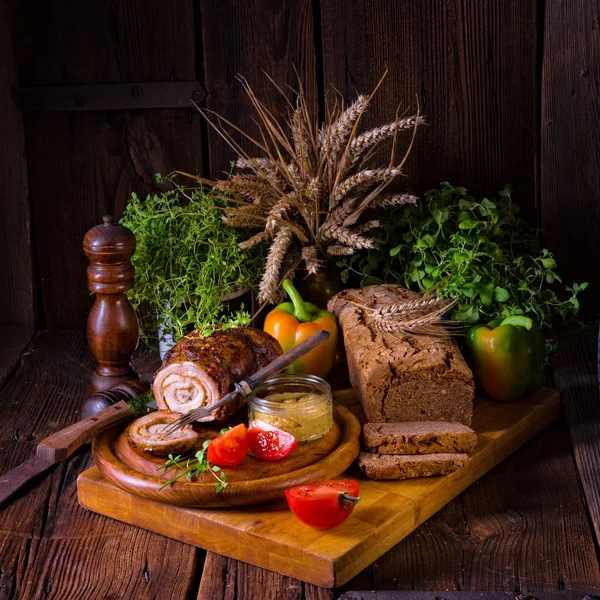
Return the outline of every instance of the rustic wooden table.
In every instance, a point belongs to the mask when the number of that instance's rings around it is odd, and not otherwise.
[[[189,599],[335,599],[345,590],[461,590],[529,592],[545,590],[578,589],[590,592],[600,586],[600,570],[596,546],[600,524],[600,480],[597,467],[600,462],[600,417],[594,332],[561,333],[560,354],[555,362],[554,381],[562,395],[564,416],[479,481],[340,590],[327,590],[197,549],[83,510],[77,503],[76,478],[91,462],[89,450],[81,450],[0,511],[0,599],[48,598],[67,599]],[[36,441],[76,420],[81,399],[85,398],[92,360],[82,332],[32,331],[22,328],[0,326],[0,473],[9,470],[34,452]]]

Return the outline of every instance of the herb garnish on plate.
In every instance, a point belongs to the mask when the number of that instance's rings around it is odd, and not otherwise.
[[[216,478],[216,493],[221,493],[228,484],[226,480],[226,475],[218,465],[211,465],[206,457],[210,440],[206,440],[203,444],[201,449],[191,456],[187,457],[168,455],[168,460],[162,465],[155,470],[159,471],[164,470],[164,474],[180,469],[182,472],[162,485],[157,491],[161,491],[166,487],[184,477],[189,481],[201,474],[205,472],[209,472]],[[221,430],[220,435],[226,432],[232,427],[227,427]]]

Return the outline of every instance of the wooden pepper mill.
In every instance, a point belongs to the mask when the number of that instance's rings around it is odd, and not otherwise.
[[[139,332],[137,317],[126,295],[126,291],[134,286],[134,269],[130,260],[135,251],[136,241],[132,232],[122,225],[114,224],[112,216],[105,216],[102,224],[91,229],[86,233],[83,243],[83,249],[90,262],[87,272],[88,288],[97,295],[88,318],[87,331],[88,344],[98,363],[97,368],[90,381],[90,391],[93,395],[139,379],[131,364],[131,358],[138,344]]]

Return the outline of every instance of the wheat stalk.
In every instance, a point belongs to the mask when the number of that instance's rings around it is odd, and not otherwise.
[[[234,175],[229,180],[219,181],[215,184],[217,188],[225,192],[231,193],[235,193],[244,198],[247,198],[256,204],[272,204],[277,198],[273,191],[272,186],[258,175]]]
[[[322,267],[322,262],[318,258],[318,252],[316,246],[305,246],[302,250],[302,259],[304,260],[307,273],[315,275],[319,272]]]
[[[417,296],[416,298],[402,302],[383,306],[384,307],[372,308],[367,307],[354,303],[376,319],[387,319],[414,314],[415,312],[420,313],[434,311],[442,307],[447,310],[456,303],[436,296],[425,297]]]
[[[451,331],[458,332],[463,327],[455,321],[442,320],[443,315],[449,311],[456,303],[457,299],[451,300],[434,296],[428,297],[417,296],[416,298],[397,303],[375,308],[365,306],[356,302],[351,302],[362,310],[368,317],[370,321],[377,330],[383,333],[397,333],[427,335],[449,336]]]
[[[295,195],[295,192],[290,192],[281,198],[270,210],[267,216],[265,231],[270,234],[274,232],[278,224],[282,219],[283,215],[291,209],[293,205],[293,199]]]
[[[275,295],[279,288],[279,281],[278,277],[283,260],[289,248],[292,238],[292,234],[289,228],[282,228],[277,233],[269,250],[266,262],[265,270],[259,286],[259,293],[258,297],[259,301],[265,303],[270,301]]]
[[[357,193],[365,190],[371,186],[381,182],[388,181],[403,173],[400,168],[393,168],[375,169],[367,169],[359,172],[349,177],[341,183],[338,187],[333,190],[332,201],[330,208],[334,208],[350,191]]]
[[[239,243],[238,246],[242,249],[247,250],[254,247],[259,244],[265,242],[269,239],[269,235],[266,231],[262,231],[257,234]]]
[[[385,125],[374,128],[357,136],[350,144],[349,153],[351,164],[356,164],[364,152],[372,148],[381,142],[394,136],[397,132],[412,129],[416,126],[424,124],[424,120],[422,116],[415,115],[395,121]]]
[[[331,152],[332,158],[335,160],[340,156],[346,145],[356,122],[366,109],[369,103],[369,98],[365,95],[359,95],[355,102],[343,112],[335,122],[329,126],[328,130],[322,131],[321,138],[325,151]]]
[[[358,226],[354,230],[354,234],[362,234],[367,232],[373,229],[379,228],[381,226],[381,222],[378,220],[371,220]]]
[[[328,254],[335,256],[348,256],[352,255],[356,253],[356,248],[353,248],[337,244],[335,245],[330,245],[327,249]]]
[[[371,249],[375,246],[373,240],[366,238],[358,233],[355,233],[344,227],[337,227],[330,230],[328,235],[330,237],[346,246],[357,249]]]
[[[236,167],[241,170],[250,170],[259,175],[262,171],[270,171],[275,174],[279,168],[277,162],[269,158],[251,158],[239,157],[236,161]]]
[[[383,194],[375,198],[374,199],[371,204],[371,208],[383,208],[400,206],[408,204],[416,204],[419,198],[413,195],[405,193],[403,194],[398,194],[390,193],[388,194]]]
[[[379,331],[383,333],[397,333],[417,335],[426,335],[444,337],[448,337],[452,334],[446,327],[439,317],[434,315],[427,315],[408,321],[376,321],[374,326]]]

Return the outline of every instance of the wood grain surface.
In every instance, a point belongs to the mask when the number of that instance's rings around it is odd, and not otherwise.
[[[544,41],[541,99],[541,211],[544,240],[556,255],[560,271],[568,282],[592,281],[590,288],[582,298],[582,305],[588,318],[597,318],[600,295],[599,263],[600,251],[600,205],[598,201],[598,172],[600,168],[600,131],[598,126],[600,111],[600,42],[596,25],[600,18],[600,4],[583,0],[547,0],[545,4]]]
[[[85,232],[100,222],[104,214],[112,214],[118,221],[133,190],[142,196],[158,189],[154,183],[154,172],[167,173],[177,167],[197,172],[202,159],[199,125],[200,116],[193,110],[164,109],[160,111],[138,111],[134,114],[110,113],[85,113],[30,116],[27,122],[28,131],[38,131],[29,148],[33,181],[32,187],[34,219],[47,224],[36,233],[43,294],[47,326],[84,328],[93,298],[85,290],[85,271],[88,263],[80,246]],[[65,180],[59,189],[45,185],[49,179]],[[55,140],[52,154],[47,153],[48,139]],[[91,162],[98,167],[92,173],[86,168]]]
[[[372,91],[387,66],[389,75],[373,100],[373,108],[364,117],[364,126],[392,121],[397,107],[402,111],[416,108],[417,100],[429,126],[421,128],[406,168],[408,178],[400,184],[411,186],[420,194],[443,180],[466,187],[476,194],[489,194],[510,182],[516,189],[519,200],[530,218],[535,218],[534,158],[536,151],[536,102],[537,0],[491,0],[484,2],[473,0],[427,0],[422,2],[321,0],[323,80],[339,89],[349,101],[358,92]]]
[[[83,233],[109,211],[119,217],[132,190],[142,195],[157,190],[153,174],[176,169],[219,176],[229,169],[233,154],[214,132],[210,133],[194,108],[25,115],[25,134],[14,100],[16,87],[139,82],[199,81],[209,92],[202,104],[253,131],[252,114],[236,74],[244,75],[277,114],[285,114],[284,102],[262,72],[270,73],[278,83],[295,85],[295,66],[322,114],[326,89],[333,84],[350,100],[358,90],[371,89],[387,65],[391,72],[364,124],[373,124],[419,103],[429,123],[420,133],[407,168],[408,179],[401,183],[421,194],[444,179],[467,187],[477,194],[489,194],[510,181],[530,223],[544,226],[544,240],[555,253],[565,281],[594,279],[587,265],[597,265],[600,257],[597,162],[597,57],[600,48],[594,28],[599,7],[583,0],[523,0],[427,0],[420,2],[323,0],[219,2],[183,2],[128,0],[103,10],[90,0],[45,5],[3,0],[3,52],[1,100],[6,121],[0,137],[7,159],[0,167],[6,200],[0,207],[0,236],[7,260],[0,265],[0,282],[7,284],[0,319],[4,323],[31,324],[36,320],[54,327],[83,327],[91,300],[81,286],[85,261],[78,247]],[[595,282],[582,300],[585,314],[593,315],[600,288]]]
[[[181,499],[172,493],[167,501],[155,494],[150,501],[147,487],[133,490],[121,479],[117,488],[114,484],[113,475],[104,462],[106,456],[94,442],[94,457],[99,465],[79,476],[78,491],[81,504],[90,510],[262,567],[318,585],[331,588],[341,586],[373,562],[456,496],[558,416],[559,399],[556,391],[545,388],[513,405],[478,398],[472,426],[478,435],[478,445],[463,468],[445,476],[399,481],[370,481],[353,466],[345,475],[360,480],[360,500],[350,520],[330,531],[319,531],[303,525],[291,513],[283,500],[259,506],[240,506],[234,511],[217,508],[192,508],[162,504],[162,502],[179,503]],[[300,471],[287,474],[288,487],[299,484],[295,479]],[[239,484],[232,483],[222,493]]]
[[[566,327],[556,329],[559,351],[554,363],[554,377],[556,384],[565,390],[562,397],[565,414],[568,420],[572,447],[578,469],[581,474],[582,484],[596,537],[596,543],[600,544],[600,475],[597,468],[600,463],[600,398],[598,374],[598,330],[594,328],[569,332]]]
[[[201,12],[205,83],[208,93],[207,108],[223,116],[252,135],[256,135],[255,113],[237,77],[241,75],[246,79],[257,95],[277,117],[287,117],[287,102],[264,74],[266,74],[285,90],[288,86],[297,89],[296,70],[301,78],[308,97],[314,99],[315,105],[318,99],[315,62],[315,45],[313,21],[313,3],[309,0],[284,0],[275,3],[270,0],[246,0],[242,2],[216,2],[212,0],[200,0]],[[236,158],[234,153],[214,130],[208,129],[210,176],[222,178],[230,169],[230,162]],[[248,151],[253,146],[236,134],[236,140]]]
[[[16,44],[11,30],[7,0],[0,0],[0,95],[0,112],[2,119],[0,130],[0,178],[2,185],[0,204],[0,324],[34,327],[37,323],[37,307],[35,301],[35,277],[31,233],[30,199],[25,135],[22,116],[17,103],[18,77],[15,54]]]
[[[0,348],[0,390],[4,387],[5,383],[11,378],[21,362],[23,352],[31,340],[34,336],[34,330],[27,327],[2,325],[0,328],[1,339]]]

